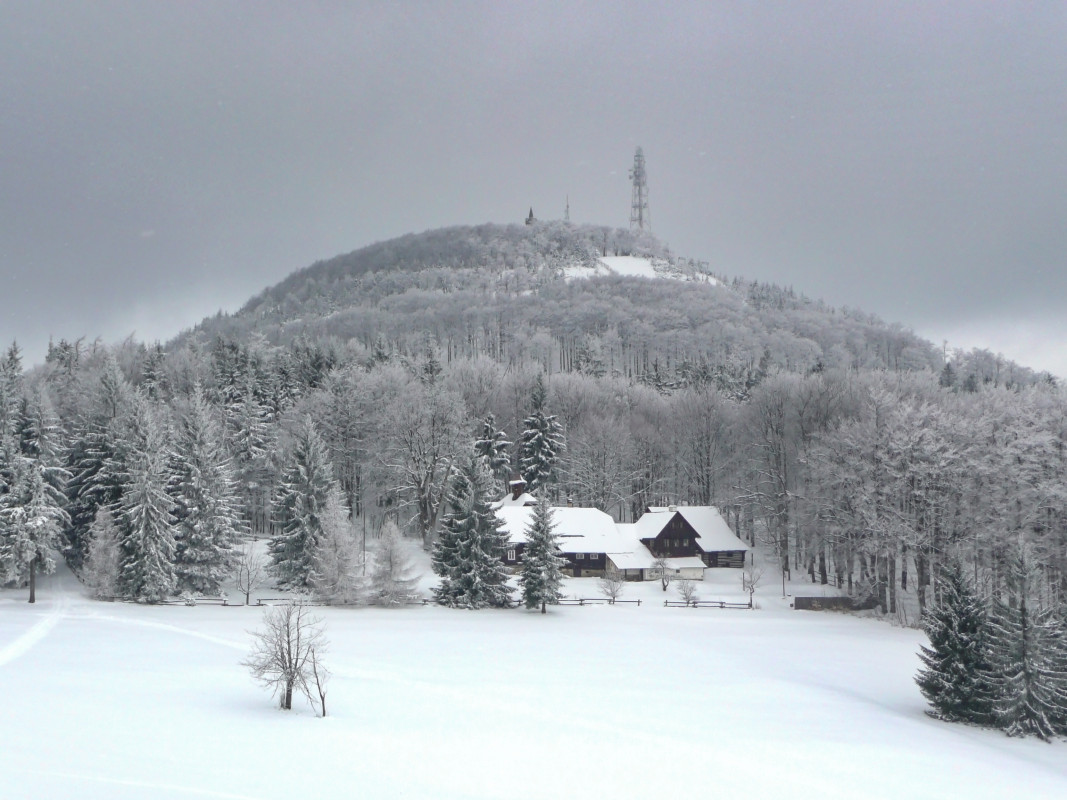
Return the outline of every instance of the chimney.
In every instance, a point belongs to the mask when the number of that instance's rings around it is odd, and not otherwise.
[[[669,505],[668,507],[668,511],[671,512],[676,512],[677,510],[677,506],[675,505]]]
[[[572,498],[568,497],[567,502],[567,507],[569,508],[573,508],[573,502]]]
[[[522,494],[523,494],[527,484],[521,477],[519,477],[509,482],[512,493],[512,501],[518,501]]]

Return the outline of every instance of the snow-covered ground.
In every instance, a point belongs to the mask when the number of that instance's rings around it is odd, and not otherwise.
[[[913,681],[921,633],[843,614],[792,612],[771,579],[760,591],[757,611],[665,608],[658,584],[628,585],[623,599],[645,599],[642,605],[555,607],[546,616],[521,610],[468,612],[430,607],[321,609],[332,645],[328,660],[333,672],[326,719],[316,718],[304,700],[282,713],[239,664],[262,614],[256,607],[157,607],[91,602],[68,571],[42,581],[37,606],[25,604],[25,591],[0,590],[0,796],[7,800],[169,798],[656,798],[1060,798],[1067,797],[1066,745],[1009,739],[997,732],[940,723],[927,717]],[[705,599],[740,599],[739,573],[715,569],[697,591]],[[569,595],[598,596],[595,579],[569,580]]]
[[[612,275],[651,278],[670,278],[682,280],[697,280],[719,286],[721,282],[712,276],[701,273],[687,275],[680,271],[672,269],[667,260],[654,261],[647,258],[632,256],[608,256],[599,258],[595,267],[574,266],[563,269],[566,279],[579,279]]]

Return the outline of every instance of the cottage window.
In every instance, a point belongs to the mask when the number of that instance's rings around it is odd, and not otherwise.
[[[507,551],[507,560],[512,561],[516,561],[516,552],[513,548]]]
[[[577,561],[578,560],[583,560],[585,554],[583,553],[576,553],[575,557]]]
[[[688,547],[689,545],[689,541],[690,540],[687,539],[683,540],[683,545],[684,547]]]

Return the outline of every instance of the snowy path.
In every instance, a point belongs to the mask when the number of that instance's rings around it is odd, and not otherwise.
[[[52,607],[43,618],[9,643],[0,648],[0,668],[26,653],[51,633],[54,628],[67,614],[69,606],[69,596],[64,592],[55,590],[50,601]],[[49,581],[49,589],[51,593],[56,583],[55,581]]]
[[[249,645],[247,640],[241,641],[213,636],[196,631],[174,625],[127,617],[90,613],[81,618],[89,620],[131,626],[137,626],[169,632],[191,637],[229,648],[244,651],[248,650]]]

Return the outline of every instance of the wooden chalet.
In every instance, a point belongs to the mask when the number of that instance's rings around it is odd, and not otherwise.
[[[553,507],[553,520],[561,554],[567,561],[565,572],[575,577],[620,574],[630,581],[659,580],[664,569],[677,579],[703,580],[705,568],[743,568],[749,548],[734,534],[716,508],[709,506],[650,507],[637,522],[630,524],[615,523],[609,515],[596,508]],[[536,498],[525,491],[526,485],[522,478],[508,482],[509,493],[493,505],[504,525],[510,542],[503,558],[507,566],[519,569]]]
[[[676,558],[698,558],[707,567],[743,568],[749,548],[736,536],[722,517],[717,508],[709,506],[670,506],[666,507],[651,507],[633,526],[637,538],[655,557]]]
[[[561,555],[568,561],[564,571],[575,577],[592,576],[603,576],[608,566],[608,554],[626,546],[611,516],[595,508],[553,507],[553,521]],[[506,565],[518,568],[521,564],[522,553],[526,540],[526,533],[534,512],[534,507],[525,505],[501,505],[496,512],[504,524],[508,534],[509,543],[504,560]]]

